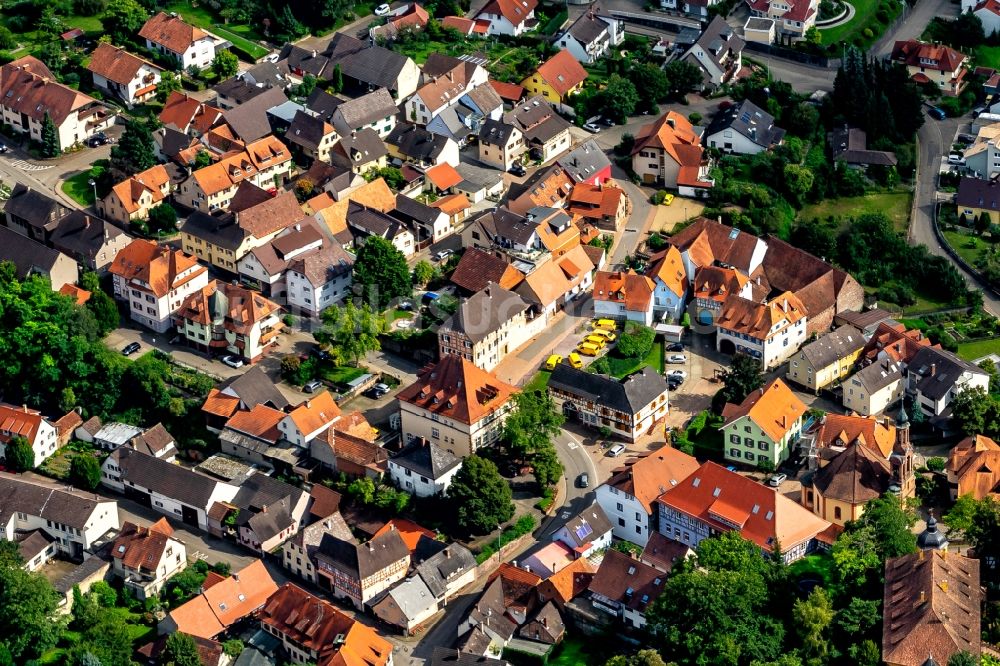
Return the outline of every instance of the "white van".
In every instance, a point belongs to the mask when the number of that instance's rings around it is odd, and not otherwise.
[[[608,450],[607,456],[612,457],[617,457],[622,454],[625,450],[625,446],[622,444],[617,444]]]

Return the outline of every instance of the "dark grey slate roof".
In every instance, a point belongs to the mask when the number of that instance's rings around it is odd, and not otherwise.
[[[369,208],[351,201],[348,207],[347,221],[350,226],[367,236],[371,235],[380,236],[387,239],[393,239],[405,226],[402,222],[375,209]]]
[[[895,166],[899,160],[892,151],[867,150],[867,135],[863,130],[845,126],[832,130],[829,137],[832,153],[834,160],[842,160],[849,164]]]
[[[122,446],[111,454],[121,469],[121,477],[126,486],[130,482],[193,507],[207,510],[209,502],[218,484],[216,480],[188,469]]]
[[[236,223],[235,216],[231,213],[219,210],[211,213],[200,210],[194,210],[183,225],[185,233],[215,245],[231,250],[236,250],[241,246],[247,233],[243,228]]]
[[[518,244],[528,244],[536,230],[536,226],[523,217],[505,208],[497,208],[485,213],[475,220],[482,222],[485,231],[493,238],[505,239]]]
[[[391,90],[395,89],[398,77],[409,59],[404,55],[380,46],[370,46],[362,50],[347,55],[334,61],[340,65],[344,75],[369,86],[383,87]]]
[[[954,354],[943,349],[930,347],[921,347],[907,367],[906,373],[910,378],[910,386],[916,388],[924,395],[936,401],[942,398],[955,387],[964,374],[969,373],[981,375],[986,375],[985,371],[973,364],[960,358]]]
[[[352,164],[364,164],[375,161],[388,154],[388,150],[376,131],[366,126],[359,131],[342,136],[339,142],[334,146],[334,150],[348,162]]]
[[[506,123],[501,120],[487,119],[483,123],[479,133],[479,141],[487,145],[505,146],[516,128],[513,124]]]
[[[10,261],[15,265],[18,278],[23,279],[30,275],[37,274],[48,275],[61,256],[67,256],[54,249],[21,235],[6,227],[0,227],[0,261]]]
[[[238,74],[237,76],[257,85],[273,87],[286,87],[289,83],[288,75],[289,73],[286,63],[272,63],[267,61],[263,61]]]
[[[432,593],[439,598],[445,595],[448,584],[476,567],[476,559],[468,549],[456,543],[452,543],[440,552],[417,566],[417,573]]]
[[[461,459],[434,443],[421,439],[416,439],[391,458],[391,462],[412,471],[417,474],[435,481],[462,464]]]
[[[442,324],[439,330],[462,332],[474,343],[479,342],[495,332],[508,321],[528,309],[530,305],[517,294],[491,282],[482,290],[462,302],[454,314]]]
[[[706,53],[720,69],[725,69],[721,64],[721,56],[729,49],[740,53],[745,45],[744,40],[738,36],[724,18],[717,16],[708,24],[696,43],[704,49]]]
[[[613,526],[601,507],[595,500],[591,505],[569,520],[564,527],[581,543],[587,543],[606,534],[612,530]]]
[[[438,157],[448,144],[449,138],[439,134],[434,134],[414,124],[413,123],[398,123],[386,138],[385,142],[398,148],[399,152],[414,161],[421,163],[435,162]]]
[[[559,364],[553,372],[548,385],[551,388],[582,397],[622,413],[635,414],[658,397],[667,392],[667,381],[649,365],[621,381],[605,375],[596,374],[573,368],[566,364]]]
[[[303,493],[301,489],[257,472],[243,482],[232,503],[241,510],[237,521],[238,525],[248,525],[263,542],[291,526],[294,521],[292,510],[299,502]]]
[[[333,95],[319,88],[315,88],[306,101],[305,107],[312,112],[325,120],[330,121],[334,111],[345,101],[340,98]]]
[[[219,97],[224,97],[233,102],[237,105],[241,105],[266,92],[270,88],[263,86],[259,86],[250,81],[240,76],[234,76],[212,87]]]
[[[96,262],[99,253],[109,241],[125,234],[122,230],[103,219],[90,214],[82,210],[76,210],[61,219],[52,234],[51,241],[54,247],[72,257],[90,264]]]
[[[316,150],[325,134],[325,126],[330,126],[323,119],[309,114],[304,111],[298,110],[295,115],[285,135],[286,141],[303,147],[310,150]]]
[[[575,182],[582,182],[588,180],[596,173],[610,167],[611,163],[607,155],[597,144],[593,139],[588,139],[571,151],[555,161],[566,170]]]
[[[398,109],[389,91],[383,86],[365,95],[345,102],[337,107],[337,112],[351,129],[358,129],[378,120],[398,114]]]
[[[94,494],[68,490],[30,482],[6,473],[0,473],[0,525],[7,526],[13,513],[19,512],[49,520],[60,522],[82,530],[100,502],[108,502],[112,501]]]
[[[20,218],[26,221],[30,226],[48,231],[52,230],[61,218],[69,213],[70,209],[57,201],[40,192],[18,182],[14,187],[9,198],[4,205],[3,211],[11,216]]]
[[[268,119],[267,111],[272,108],[283,104],[289,101],[283,90],[279,88],[269,88],[240,105],[232,109],[223,112],[224,118],[243,142],[251,142],[271,134],[272,129]]]
[[[570,123],[557,114],[555,110],[542,96],[538,95],[519,104],[504,116],[504,121],[515,124],[529,142],[543,144],[563,131],[569,129]]]
[[[328,534],[323,535],[317,553],[317,558],[339,566],[344,570],[352,572],[364,579],[381,571],[396,562],[409,556],[409,552],[404,541],[396,530],[390,530],[360,545],[345,541]]]
[[[260,366],[254,366],[250,370],[227,381],[220,386],[220,390],[228,390],[236,394],[242,402],[245,409],[251,409],[259,404],[269,405],[277,409],[281,410],[290,405],[288,401],[266,374]]]
[[[604,33],[608,31],[609,25],[598,17],[587,10],[575,20],[566,31],[579,42],[585,46],[595,42]]]
[[[899,364],[886,359],[878,361],[861,369],[852,376],[851,380],[857,379],[865,388],[869,394],[873,393],[881,389],[902,378],[902,370]]]
[[[396,199],[396,208],[390,212],[390,215],[408,224],[432,225],[443,214],[440,210],[426,205],[402,194],[397,194]]]
[[[705,132],[706,137],[728,129],[737,132],[765,149],[778,144],[783,140],[785,130],[774,125],[774,117],[748,100],[744,100],[740,105],[731,107],[724,111],[718,112]]]
[[[995,180],[991,180],[968,177],[962,177],[959,183],[955,201],[959,207],[965,207],[980,208],[995,212],[1000,210],[1000,183]]]
[[[846,357],[864,347],[866,343],[864,336],[859,330],[851,326],[843,326],[820,337],[814,341],[802,347],[800,351],[815,369],[824,368],[838,360]]]
[[[462,176],[463,182],[458,186],[460,190],[471,191],[475,191],[487,188],[491,188],[503,180],[503,173],[497,169],[491,168],[486,168],[463,162],[461,162],[455,168],[458,173]]]

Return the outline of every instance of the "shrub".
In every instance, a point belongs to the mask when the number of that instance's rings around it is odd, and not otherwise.
[[[653,329],[635,322],[629,322],[624,331],[619,337],[617,345],[617,352],[622,356],[628,358],[638,358],[646,356],[653,347],[655,336]]]
[[[864,28],[863,33],[864,37],[868,39],[873,39],[874,35],[873,31],[869,28]]]
[[[926,465],[927,469],[933,472],[940,472],[944,470],[946,465],[946,460],[942,457],[934,457],[926,460]]]

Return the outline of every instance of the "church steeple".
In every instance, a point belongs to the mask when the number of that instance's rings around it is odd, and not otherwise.
[[[899,488],[899,492],[902,499],[907,499],[915,496],[915,482],[914,453],[909,434],[910,423],[908,415],[905,409],[904,398],[900,398],[900,406],[895,421],[896,434],[891,461],[896,484]]]

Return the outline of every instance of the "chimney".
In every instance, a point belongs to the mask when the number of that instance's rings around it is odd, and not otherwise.
[[[446,548],[444,551],[445,557],[446,559],[450,559],[451,555],[450,548]]]
[[[932,363],[930,367],[930,376],[932,376],[932,377],[936,375],[936,363]]]
[[[542,622],[543,627],[547,627],[547,617],[543,616],[541,619],[541,624]]]
[[[922,604],[926,602],[926,594],[924,590],[921,590],[920,593],[919,602],[917,603]]]
[[[373,552],[374,551],[374,547],[370,540],[367,544],[369,552]]]
[[[317,52],[316,49],[313,49],[311,53],[313,58],[314,58],[317,56]]]

